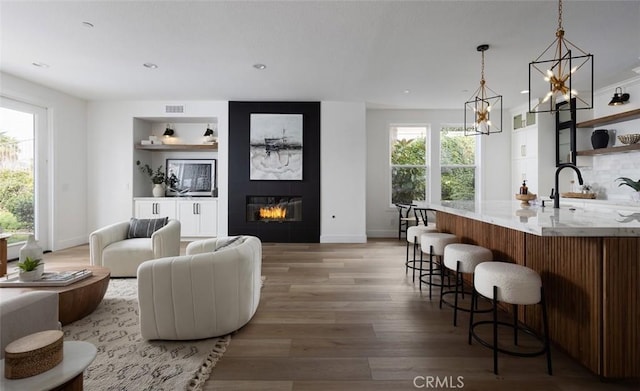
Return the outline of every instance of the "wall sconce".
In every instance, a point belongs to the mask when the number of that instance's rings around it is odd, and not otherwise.
[[[630,94],[626,93],[622,93],[622,89],[621,87],[617,87],[614,94],[613,98],[611,100],[607,105],[614,106],[622,105],[628,102],[630,98]]]
[[[214,135],[214,133],[213,129],[211,129],[209,124],[208,123],[206,130],[204,134],[205,137],[212,136]]]
[[[174,131],[168,123],[164,133],[163,132],[163,136],[168,137],[169,137],[173,136],[175,132]]]

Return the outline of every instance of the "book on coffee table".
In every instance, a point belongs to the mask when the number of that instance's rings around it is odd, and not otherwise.
[[[0,278],[0,287],[32,287],[55,286],[66,286],[89,277],[93,274],[91,270],[82,269],[84,270],[53,272],[45,272],[41,279],[32,281],[20,281],[18,273],[13,273],[8,275],[4,278]]]

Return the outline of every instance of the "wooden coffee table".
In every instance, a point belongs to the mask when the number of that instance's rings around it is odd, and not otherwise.
[[[0,288],[0,293],[3,299],[7,299],[13,296],[29,291],[54,291],[59,293],[59,319],[63,326],[82,318],[93,312],[102,300],[106,292],[110,279],[110,270],[104,267],[92,266],[87,266],[47,267],[45,264],[45,271],[71,271],[85,269],[92,271],[92,276],[72,284],[61,287],[38,287]]]

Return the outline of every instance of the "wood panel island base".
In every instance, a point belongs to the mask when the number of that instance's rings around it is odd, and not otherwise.
[[[518,203],[490,202],[463,205],[443,203],[428,206],[437,210],[437,226],[440,231],[456,234],[462,242],[479,245],[491,249],[496,260],[512,262],[532,268],[541,275],[547,301],[550,336],[555,346],[563,350],[593,372],[605,378],[640,378],[640,222],[621,223],[615,220],[620,210],[591,211],[545,208],[532,208],[525,222],[520,217]],[[534,308],[520,309],[519,319],[535,330],[541,331],[541,313]]]

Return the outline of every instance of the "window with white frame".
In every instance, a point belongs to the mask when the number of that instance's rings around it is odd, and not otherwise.
[[[427,137],[428,127],[424,125],[402,125],[400,126],[391,126],[390,131],[390,141],[391,203],[410,203],[415,200],[417,201],[426,200],[426,194],[429,170],[427,155]]]
[[[440,158],[441,190],[441,200],[475,200],[476,178],[476,137],[464,136],[464,128],[461,126],[443,126],[440,131]]]

